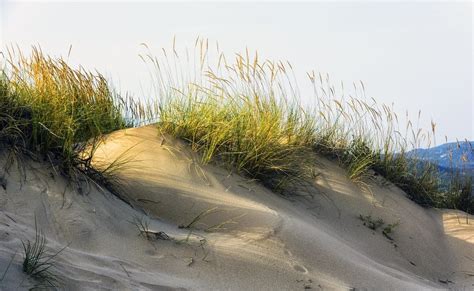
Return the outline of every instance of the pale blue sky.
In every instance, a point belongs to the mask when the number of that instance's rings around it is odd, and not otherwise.
[[[347,84],[360,80],[365,83],[367,95],[387,104],[395,103],[395,108],[402,114],[407,108],[415,118],[418,110],[422,110],[423,124],[428,126],[431,119],[436,121],[438,129],[437,142],[442,142],[446,134],[450,140],[467,138],[474,139],[472,20],[473,8],[471,2],[446,3],[424,2],[409,3],[405,2],[379,3],[372,2],[262,3],[157,3],[105,2],[100,4],[88,2],[69,3],[51,2],[7,2],[1,0],[1,32],[2,50],[6,44],[17,44],[26,51],[32,44],[39,44],[45,52],[54,55],[66,55],[70,44],[74,47],[70,61],[90,69],[97,69],[113,79],[116,86],[138,96],[148,94],[150,86],[145,67],[137,55],[144,50],[138,45],[145,42],[155,51],[162,47],[170,47],[174,35],[179,46],[191,46],[198,35],[218,42],[222,50],[231,54],[245,49],[258,50],[261,56],[289,60],[297,72],[299,85],[303,87],[307,84],[304,73],[310,69],[329,74],[335,83],[343,81]]]

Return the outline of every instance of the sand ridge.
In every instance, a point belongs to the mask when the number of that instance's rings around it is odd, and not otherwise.
[[[154,125],[115,132],[108,137],[98,150],[95,159],[96,166],[105,166],[118,159],[131,161],[114,175],[120,183],[120,193],[133,207],[106,191],[102,192],[93,186],[82,196],[61,177],[54,175],[48,165],[27,161],[24,182],[15,166],[7,175],[7,190],[0,189],[0,266],[6,266],[14,253],[19,252],[0,286],[5,289],[31,287],[34,283],[21,273],[21,240],[34,238],[34,218],[48,239],[48,249],[55,250],[70,244],[57,258],[57,266],[54,271],[63,279],[63,288],[67,290],[159,290],[178,289],[201,290],[323,290],[425,290],[442,289],[469,290],[474,288],[474,218],[461,212],[450,210],[424,209],[406,198],[403,192],[379,179],[370,183],[370,192],[349,181],[344,171],[333,162],[315,156],[315,166],[320,173],[309,189],[294,191],[296,195],[286,197],[273,193],[259,184],[221,167],[200,164],[199,159],[185,143],[160,134]],[[163,231],[174,240],[146,241],[130,222],[134,217],[146,217],[153,231]],[[360,219],[359,215],[369,215],[375,219],[381,218],[387,223],[399,223],[389,239],[380,232],[367,228]],[[178,227],[188,225],[203,212],[203,217],[189,229]]]

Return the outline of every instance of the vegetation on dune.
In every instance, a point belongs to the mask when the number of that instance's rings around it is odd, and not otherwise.
[[[219,163],[247,176],[258,180],[273,190],[285,190],[290,183],[305,182],[313,175],[314,153],[337,160],[346,169],[350,178],[360,184],[367,185],[374,172],[380,174],[405,191],[412,200],[424,206],[456,208],[473,213],[474,204],[468,180],[453,177],[450,187],[441,187],[438,169],[430,163],[424,162],[407,153],[408,149],[429,145],[432,132],[423,131],[408,120],[404,126],[392,107],[381,105],[366,97],[363,83],[354,87],[352,95],[345,96],[343,86],[333,86],[328,78],[313,72],[308,74],[314,93],[313,104],[301,105],[298,87],[290,64],[279,61],[260,60],[257,54],[251,57],[248,51],[231,62],[217,49],[216,64],[212,64],[207,41],[198,39],[194,63],[189,61],[189,54],[182,59],[175,49],[162,60],[148,55],[141,57],[156,70],[155,78],[156,100],[150,103],[134,102],[115,93],[102,75],[72,68],[62,59],[53,59],[34,48],[30,57],[25,57],[19,52],[9,51],[0,81],[0,146],[14,148],[21,152],[44,158],[60,168],[63,174],[69,175],[76,169],[93,176],[99,172],[91,166],[91,158],[103,134],[119,129],[158,120],[158,130],[188,141],[193,150],[201,154],[203,163]],[[182,65],[183,59],[187,60],[188,67]]]
[[[46,250],[46,239],[43,233],[38,229],[35,218],[35,237],[34,241],[27,240],[26,242],[22,242],[24,253],[24,257],[22,267],[24,273],[37,280],[40,284],[35,286],[33,289],[56,287],[60,284],[60,279],[57,275],[51,272],[55,265],[54,258],[60,254],[67,246],[63,248],[51,255],[47,255]]]
[[[92,154],[99,142],[101,135],[128,126],[124,116],[124,100],[117,94],[112,91],[107,81],[101,74],[88,72],[83,69],[75,69],[71,67],[62,59],[54,59],[43,54],[41,50],[33,48],[31,55],[27,57],[20,52],[13,49],[9,50],[5,59],[0,80],[0,146],[5,148],[12,149],[20,153],[42,158],[50,162],[62,173],[70,177],[76,169],[86,172],[92,169],[91,164]]]
[[[349,177],[356,182],[365,185],[374,172],[380,174],[406,192],[409,198],[424,206],[454,208],[472,212],[473,200],[466,181],[461,179],[453,180],[449,189],[441,188],[439,173],[436,166],[407,153],[408,149],[429,145],[435,129],[434,123],[431,131],[424,131],[407,119],[404,127],[392,107],[381,105],[365,96],[364,84],[354,85],[354,95],[344,96],[344,86],[337,88],[331,84],[328,76],[324,77],[313,72],[308,74],[314,93],[314,104],[302,107],[291,64],[278,61],[260,60],[257,53],[251,57],[248,51],[243,55],[237,54],[234,61],[228,62],[226,56],[217,49],[215,64],[211,63],[207,40],[198,39],[196,43],[197,63],[189,64],[187,70],[195,68],[194,75],[182,70],[183,61],[174,47],[171,53],[164,52],[164,60],[148,55],[143,58],[150,60],[156,73],[156,86],[159,99],[159,129],[174,136],[188,141],[194,150],[201,153],[203,162],[219,162],[260,181],[272,189],[282,189],[290,182],[306,180],[314,162],[307,153],[312,152],[337,160],[347,169]],[[184,58],[189,61],[189,54]]]
[[[371,215],[365,215],[359,214],[359,218],[363,223],[363,225],[370,229],[376,232],[378,228],[382,227],[382,233],[385,237],[391,241],[393,241],[393,237],[391,236],[393,233],[395,229],[400,223],[399,221],[392,223],[388,224],[382,219],[381,218],[377,219],[373,219]]]
[[[193,149],[201,153],[203,162],[217,161],[263,183],[273,189],[278,189],[284,183],[302,175],[301,166],[307,158],[313,136],[314,128],[311,118],[307,115],[294,104],[290,104],[285,100],[277,100],[274,96],[256,95],[224,95],[223,89],[216,89],[222,92],[206,90],[196,87],[184,98],[174,98],[163,104],[160,114],[159,128],[165,132],[189,141]]]

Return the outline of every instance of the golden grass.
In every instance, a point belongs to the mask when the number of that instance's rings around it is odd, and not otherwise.
[[[203,162],[219,162],[260,181],[274,190],[291,181],[306,179],[304,169],[311,168],[314,161],[308,158],[309,150],[337,160],[347,169],[350,179],[365,186],[373,171],[377,172],[404,190],[410,198],[422,205],[428,206],[445,207],[453,192],[444,190],[440,187],[439,174],[435,166],[422,161],[415,156],[406,154],[409,149],[430,145],[435,128],[434,122],[430,130],[423,130],[408,119],[403,126],[393,108],[366,97],[364,84],[355,85],[352,95],[344,96],[344,85],[337,88],[331,84],[329,77],[312,72],[307,75],[314,92],[314,106],[300,106],[300,99],[291,64],[281,61],[261,60],[257,53],[251,55],[248,50],[243,54],[237,54],[231,63],[219,49],[211,53],[207,40],[197,39],[195,50],[196,62],[189,61],[189,55],[183,60],[174,46],[171,52],[163,51],[164,59],[147,55],[142,58],[153,65],[155,76],[159,107],[159,129],[188,141],[194,150],[201,153]],[[209,55],[215,55],[215,63]]]
[[[74,166],[89,161],[80,154],[86,147],[87,142],[101,135],[127,126],[119,106],[120,96],[112,92],[105,78],[99,74],[94,74],[81,69],[73,69],[62,59],[53,59],[43,54],[41,50],[33,48],[31,56],[27,57],[17,50],[10,49],[7,56],[5,68],[2,72],[0,103],[0,136],[3,144],[10,146],[16,146],[31,153],[37,153],[59,163],[61,170],[67,171]]]
[[[314,106],[302,106],[291,63],[280,61],[261,60],[257,53],[251,55],[248,50],[243,54],[239,54],[231,61],[217,49],[214,63],[207,40],[197,39],[193,62],[188,52],[182,58],[174,46],[171,52],[163,51],[164,58],[154,57],[150,54],[141,57],[153,67],[156,99],[151,102],[139,102],[116,94],[102,75],[71,67],[62,59],[53,59],[34,48],[29,58],[13,48],[8,51],[0,82],[0,146],[11,148],[49,160],[65,174],[77,169],[99,180],[100,170],[91,168],[91,158],[103,134],[129,126],[135,126],[157,121],[159,130],[188,141],[193,150],[200,153],[203,163],[215,162],[233,169],[249,177],[257,179],[271,189],[284,190],[289,183],[306,183],[311,176],[314,161],[310,157],[313,152],[339,161],[354,182],[367,186],[374,170],[405,191],[410,198],[423,206],[451,207],[472,211],[474,203],[467,181],[453,181],[448,188],[440,187],[439,173],[436,167],[407,154],[408,149],[429,145],[435,129],[434,122],[430,131],[420,129],[409,120],[403,125],[392,107],[386,106],[366,97],[364,83],[356,84],[350,95],[345,95],[344,86],[333,86],[328,77],[312,72],[307,75],[314,92]]]

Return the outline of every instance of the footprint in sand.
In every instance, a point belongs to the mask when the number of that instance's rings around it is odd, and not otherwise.
[[[284,250],[284,254],[291,257],[290,261],[293,261],[293,263],[292,265],[294,269],[295,270],[302,273],[307,274],[308,272],[308,270],[304,266],[294,263],[295,259],[294,259],[292,254],[289,250],[285,248]]]
[[[304,273],[308,273],[308,270],[303,266],[299,265],[295,264],[297,265],[293,265],[293,267],[296,271]]]

